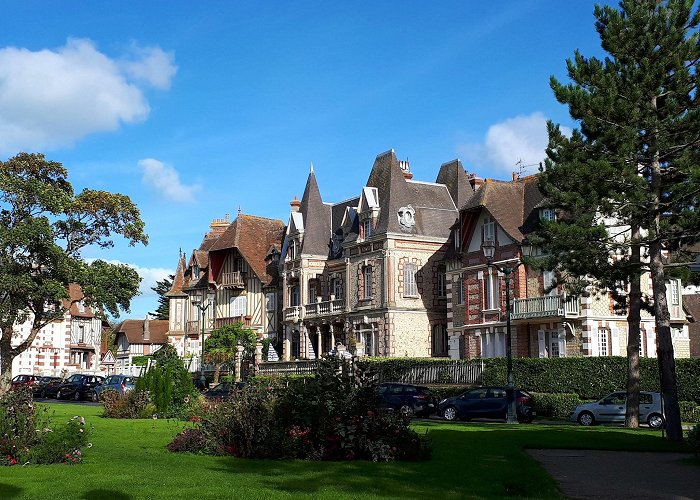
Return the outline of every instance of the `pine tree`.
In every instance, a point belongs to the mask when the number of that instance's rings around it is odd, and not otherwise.
[[[571,115],[581,126],[568,138],[550,122],[547,166],[541,177],[541,188],[552,205],[559,208],[563,218],[553,224],[545,224],[543,234],[553,258],[560,258],[562,267],[572,276],[592,276],[605,286],[623,290],[630,283],[630,323],[638,310],[634,302],[641,297],[638,285],[639,276],[648,271],[652,278],[653,298],[650,305],[655,317],[658,359],[666,411],[667,437],[672,440],[682,439],[666,286],[667,253],[700,240],[700,212],[697,205],[700,188],[700,105],[696,75],[700,58],[700,11],[693,12],[693,0],[622,0],[619,10],[608,6],[595,8],[596,27],[607,55],[604,61],[585,57],[578,52],[566,63],[571,83],[563,84],[552,77],[551,86],[558,101],[568,106]]]
[[[172,289],[174,275],[170,275],[161,281],[157,281],[155,287],[151,287],[152,290],[158,294],[158,302],[159,304],[156,310],[150,314],[157,320],[169,320],[169,299],[165,294]]]

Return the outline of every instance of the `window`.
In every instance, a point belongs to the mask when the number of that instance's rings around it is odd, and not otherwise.
[[[275,310],[275,293],[267,293],[266,296],[266,309],[269,313],[270,312]]]
[[[446,325],[442,324],[440,325],[434,325],[432,333],[432,356],[446,356],[448,353],[448,339]]]
[[[300,358],[300,334],[298,330],[294,330],[292,333],[291,344],[291,358]]]
[[[556,282],[555,272],[552,270],[543,270],[543,286],[545,295],[552,296],[556,295],[557,291],[555,284]]]
[[[500,357],[505,356],[505,334],[502,332],[487,332],[481,334],[481,357],[487,358]]]
[[[606,328],[598,328],[598,352],[599,356],[609,356],[608,340],[609,331]]]
[[[79,325],[78,330],[78,343],[84,343],[85,341],[85,326],[83,325]]]
[[[644,356],[644,340],[646,336],[644,330],[640,330],[639,339],[639,356],[642,357]]]
[[[460,278],[456,278],[453,284],[453,290],[454,300],[456,304],[464,304],[463,282]]]
[[[318,280],[314,279],[308,280],[308,303],[311,304],[316,303],[318,294]]]
[[[294,285],[289,288],[289,305],[292,306],[298,306],[299,304],[300,299],[299,292],[299,285]]]
[[[556,213],[554,209],[548,208],[543,208],[545,209],[541,209],[540,215],[540,219],[542,220],[551,221],[555,221],[556,219]]]
[[[566,346],[564,334],[560,334],[559,332],[550,332],[550,357],[566,357],[566,351],[565,346]]]
[[[363,293],[362,295],[364,299],[368,299],[372,298],[372,266],[364,266],[363,273]]]
[[[333,281],[333,289],[335,297],[335,299],[340,299],[344,298],[344,291],[343,282],[341,278],[335,278]]]
[[[243,295],[239,295],[230,299],[230,313],[231,317],[237,317],[246,316],[247,312],[247,296]]]
[[[438,267],[437,274],[437,289],[436,293],[438,298],[442,298],[446,297],[447,292],[446,281],[446,273],[444,267]]]
[[[484,233],[484,241],[495,241],[495,224],[493,220],[489,217],[484,219],[483,229]]]
[[[404,264],[404,296],[414,297],[418,296],[417,281],[416,283],[417,265],[410,262],[410,264]]]
[[[679,292],[678,281],[674,280],[673,279],[670,283],[671,293],[671,304],[674,305],[679,305]]]
[[[461,232],[459,228],[455,228],[454,233],[454,247],[456,251],[460,251],[461,241]]]
[[[82,301],[78,302],[78,310],[80,313],[84,313],[85,311],[85,306],[83,301],[81,300]]]
[[[370,237],[372,233],[372,221],[371,219],[367,219],[363,221],[363,238],[366,239]]]
[[[496,310],[500,308],[500,285],[497,273],[493,273],[489,272],[486,276],[484,284],[486,301],[485,302],[485,306],[487,310]]]

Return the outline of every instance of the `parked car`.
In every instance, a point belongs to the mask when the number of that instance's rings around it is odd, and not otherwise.
[[[588,426],[605,422],[612,423],[625,421],[626,407],[626,391],[621,390],[612,393],[595,402],[578,405],[571,414],[570,420]],[[639,400],[639,422],[646,422],[651,428],[661,428],[665,421],[663,410],[661,393],[655,392],[640,391]]]
[[[102,384],[92,388],[88,392],[88,398],[94,402],[101,400],[101,396],[105,391],[112,390],[117,392],[123,395],[134,389],[136,381],[138,377],[129,375],[120,374],[116,375],[112,375],[107,377]]]
[[[438,405],[438,413],[448,420],[462,419],[467,420],[474,418],[507,419],[506,387],[480,387],[466,392],[461,395],[441,400]],[[530,422],[535,415],[532,409],[532,396],[524,390],[515,388],[515,392],[517,417],[520,422]]]
[[[36,382],[38,378],[37,376],[25,374],[20,374],[11,379],[11,389],[15,390],[19,389],[23,387],[32,387]]]
[[[88,395],[89,391],[99,385],[104,381],[104,377],[86,374],[73,374],[60,385],[56,393],[56,397],[58,400],[68,398],[72,398],[77,401],[83,399]]]
[[[51,396],[55,397],[57,391],[62,381],[61,377],[51,376],[43,376],[39,377],[32,387],[33,395],[38,397],[45,398]]]
[[[430,392],[430,390],[426,387],[402,383],[383,383],[379,385],[378,390],[381,400],[381,407],[384,409],[389,409],[401,412],[405,414],[414,414],[418,416],[428,416],[435,411],[436,403],[434,396]]]
[[[232,390],[237,389],[243,389],[247,383],[244,382],[236,382],[224,381],[213,386],[201,394],[208,400],[224,400],[228,399],[230,395]]]

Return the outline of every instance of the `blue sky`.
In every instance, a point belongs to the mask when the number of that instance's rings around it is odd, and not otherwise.
[[[441,164],[459,157],[467,170],[485,177],[509,179],[517,161],[532,165],[542,160],[546,140],[545,119],[572,127],[566,108],[556,102],[549,87],[550,74],[566,80],[565,61],[578,49],[585,55],[602,55],[594,24],[592,1],[460,1],[262,2],[122,1],[118,2],[10,0],[3,2],[3,28],[0,32],[0,158],[7,159],[20,151],[41,152],[65,165],[75,188],[89,187],[127,194],[139,205],[151,243],[133,248],[121,243],[107,251],[88,249],[83,256],[133,264],[144,278],[142,293],[122,317],[142,317],[157,304],[150,287],[175,269],[179,248],[189,254],[200,242],[212,218],[235,217],[239,208],[245,213],[286,221],[291,198],[301,195],[312,162],[325,201],[339,201],[359,194],[377,154],[393,148],[400,159],[408,159],[417,180],[434,181]]]

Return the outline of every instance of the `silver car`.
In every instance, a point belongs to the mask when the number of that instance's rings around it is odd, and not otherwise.
[[[118,375],[111,375],[106,378],[102,385],[92,388],[88,398],[95,402],[100,401],[103,393],[109,390],[115,391],[123,395],[134,389],[136,381],[138,377],[120,374]]]
[[[617,391],[595,402],[578,405],[571,414],[570,421],[578,421],[581,425],[588,426],[606,422],[613,423],[624,423],[626,411],[626,391]],[[646,422],[651,428],[661,428],[664,423],[664,417],[661,394],[657,392],[640,391],[639,402],[639,422]]]

